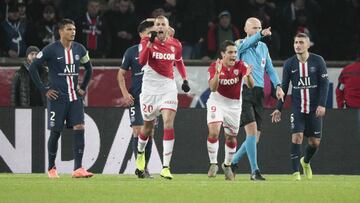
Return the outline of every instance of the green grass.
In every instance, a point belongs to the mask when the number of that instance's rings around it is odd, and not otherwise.
[[[256,182],[250,181],[248,175],[237,175],[236,181],[231,182],[225,181],[223,175],[219,174],[216,178],[210,179],[204,174],[179,175],[175,174],[173,180],[165,180],[157,176],[152,180],[141,180],[129,175],[97,175],[89,179],[73,179],[68,175],[62,175],[60,179],[54,180],[48,180],[45,174],[0,174],[0,203],[17,202],[63,202],[67,203],[78,202],[95,202],[99,203],[112,202],[154,202],[158,203],[163,202],[171,203],[178,202],[184,203],[191,202],[229,202],[233,203],[238,202],[300,202],[304,203],[311,202],[324,202],[328,203],[333,202],[360,202],[360,176],[347,176],[315,175],[312,181],[303,180],[299,182],[292,181],[290,175],[265,175],[268,181],[262,182]]]

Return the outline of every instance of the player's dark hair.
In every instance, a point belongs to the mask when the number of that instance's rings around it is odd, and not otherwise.
[[[64,25],[70,24],[74,25],[75,27],[75,25],[74,21],[70,19],[65,18],[61,20],[60,21],[58,24],[58,29],[62,29],[66,26]]]
[[[148,28],[153,27],[154,23],[153,21],[149,21],[145,20],[141,22],[137,28],[138,33],[140,33],[144,31]]]
[[[309,36],[305,33],[298,33],[293,37],[296,38],[309,38]]]
[[[221,43],[220,50],[221,52],[225,52],[227,47],[230,46],[236,46],[235,42],[234,42],[230,40],[225,40],[225,41]]]

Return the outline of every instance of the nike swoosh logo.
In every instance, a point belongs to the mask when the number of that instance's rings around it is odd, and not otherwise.
[[[64,58],[62,57],[57,57],[58,60]]]
[[[138,60],[139,58],[140,57],[135,57],[135,60]]]
[[[291,70],[291,73],[294,73],[298,71],[297,69],[295,70]]]

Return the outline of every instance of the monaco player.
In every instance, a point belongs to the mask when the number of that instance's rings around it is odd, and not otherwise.
[[[169,37],[169,23],[167,18],[163,16],[159,16],[155,19],[154,26],[155,31],[151,32],[150,37],[144,37],[139,46],[139,62],[143,67],[144,72],[142,90],[140,96],[141,113],[142,113],[144,124],[141,130],[138,141],[138,153],[136,163],[138,171],[144,172],[145,162],[145,157],[144,150],[154,125],[154,121],[159,114],[162,114],[164,126],[163,145],[163,168],[160,174],[163,178],[172,179],[173,177],[169,169],[174,143],[174,130],[173,126],[178,103],[177,96],[177,89],[173,73],[173,65],[175,64],[183,80],[182,89],[184,92],[188,92],[190,88],[186,79],[186,72],[182,57],[182,47],[180,42],[174,38]]]
[[[220,131],[221,125],[223,126],[225,135],[225,159],[222,165],[226,180],[234,180],[234,175],[231,169],[231,161],[236,150],[237,143],[236,136],[238,133],[240,123],[241,107],[242,102],[241,93],[242,80],[245,76],[248,88],[252,88],[254,84],[253,78],[251,74],[252,68],[247,66],[243,61],[236,61],[237,50],[234,42],[227,40],[221,44],[221,52],[222,60],[219,59],[215,62],[211,64],[208,70],[209,76],[209,85],[211,92],[210,96],[207,102],[207,120],[209,132],[207,143],[208,153],[210,161],[210,167],[208,173],[208,177],[215,177],[218,170],[217,161],[217,157],[219,145],[218,139]]]

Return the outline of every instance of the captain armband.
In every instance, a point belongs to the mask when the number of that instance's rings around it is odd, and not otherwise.
[[[90,59],[90,58],[88,54],[88,50],[85,55],[80,59],[80,62],[83,64],[87,63]]]

